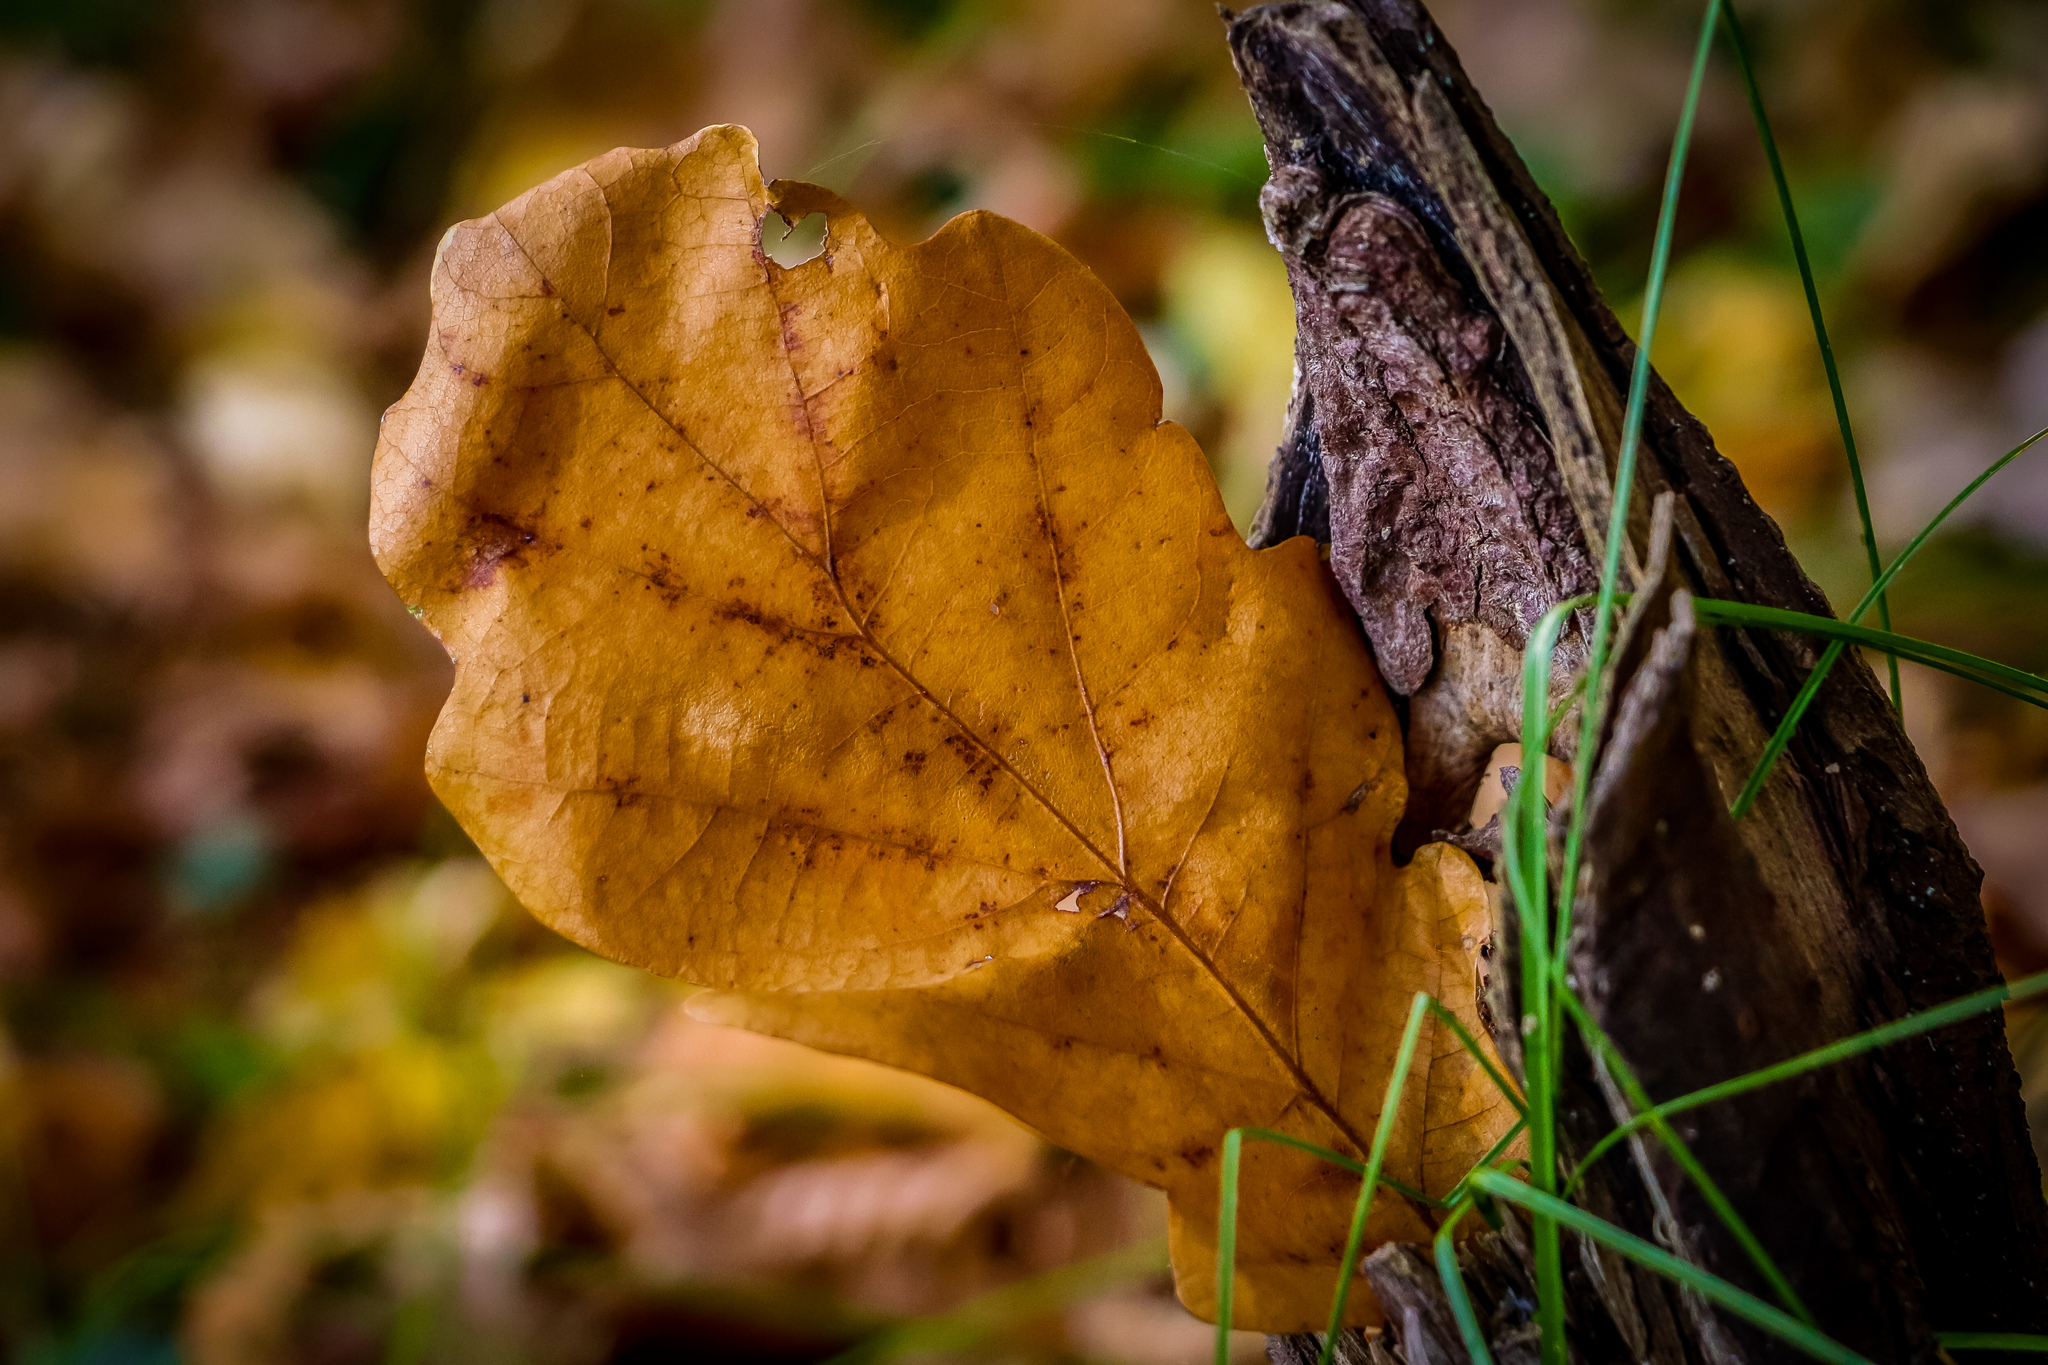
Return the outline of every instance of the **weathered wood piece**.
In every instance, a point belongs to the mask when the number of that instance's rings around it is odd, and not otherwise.
[[[1262,198],[1269,234],[1286,261],[1298,308],[1297,391],[1255,536],[1264,544],[1298,533],[1322,537],[1390,683],[1408,698],[1409,845],[1458,824],[1490,748],[1519,734],[1519,653],[1538,614],[1593,582],[1608,520],[1621,407],[1634,351],[1534,182],[1417,0],[1289,0],[1229,18],[1233,55],[1264,132],[1272,177]],[[1572,968],[1583,999],[1655,1098],[1679,1094],[1987,985],[1996,979],[1977,897],[1979,875],[1867,668],[1853,659],[1836,668],[1752,817],[1736,824],[1724,810],[1819,650],[1802,637],[1695,629],[1686,592],[1822,613],[1828,608],[1701,426],[1653,380],[1624,569],[1646,597],[1613,674],[1614,717],[1600,755],[1559,754],[1598,766]],[[2048,1331],[2048,1217],[1999,1020],[1994,1016],[1829,1073],[1690,1114],[1679,1128],[1829,1332],[1879,1360],[1931,1360],[1934,1330]],[[1788,1357],[1788,1349],[1615,1259],[1583,1247],[1574,1256],[1574,1347],[1588,1359],[1715,1362]],[[1581,1202],[1768,1298],[1748,1260],[1653,1143],[1605,1159]],[[1562,1120],[1567,1155],[1583,1150],[1625,1112],[1611,1078],[1571,1051]],[[1370,1275],[1401,1351],[1403,1301],[1428,1297],[1426,1268],[1383,1253]],[[1650,506],[1669,493],[1669,562],[1653,563]],[[1558,656],[1557,696],[1584,665],[1582,638],[1570,632]],[[1462,1346],[1422,1327],[1416,1354],[1462,1361]],[[1502,1326],[1496,1356],[1527,1349],[1524,1328]],[[1497,962],[1511,951],[1512,924],[1496,926]],[[1496,1003],[1497,1026],[1520,1017],[1511,998]],[[1481,1320],[1513,1322],[1496,1304]]]

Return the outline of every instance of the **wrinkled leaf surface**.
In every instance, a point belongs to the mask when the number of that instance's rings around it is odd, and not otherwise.
[[[433,329],[418,380],[387,418],[376,467],[372,538],[383,569],[458,661],[456,685],[429,746],[433,785],[521,899],[550,925],[600,954],[703,985],[695,1013],[924,1072],[992,1099],[1063,1146],[1168,1191],[1180,1295],[1198,1313],[1212,1310],[1219,1139],[1231,1125],[1265,1125],[1359,1155],[1370,1138],[1406,1007],[1418,988],[1469,1012],[1486,913],[1479,874],[1461,852],[1434,845],[1398,874],[1387,850],[1404,798],[1399,727],[1355,625],[1309,540],[1251,552],[1232,528],[1197,444],[1160,415],[1161,387],[1137,331],[1102,284],[1052,242],[995,215],[971,212],[910,248],[884,242],[850,206],[814,186],[761,182],[749,133],[719,126],[667,150],[616,150],[449,234],[435,263]],[[1238,1324],[1280,1331],[1321,1324],[1356,1180],[1291,1151],[1250,1145],[1240,1221]],[[1440,1193],[1513,1117],[1446,1033],[1428,1042],[1387,1166],[1391,1174]],[[761,221],[771,210],[829,215],[825,254],[787,270],[761,254]],[[1428,1235],[1416,1208],[1383,1195],[1370,1225],[1375,1241]],[[1377,1319],[1361,1282],[1354,1318]]]

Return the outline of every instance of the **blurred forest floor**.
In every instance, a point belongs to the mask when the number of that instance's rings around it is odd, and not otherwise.
[[[0,1063],[0,1352],[39,1363],[806,1361],[997,1286],[1161,1235],[1159,1203],[943,1086],[684,1020],[679,987],[592,959],[527,919],[425,790],[420,758],[449,670],[369,562],[362,525],[377,418],[419,363],[432,248],[444,229],[611,145],[663,145],[715,120],[753,127],[768,171],[841,189],[895,237],[917,238],[963,207],[995,208],[1059,239],[1105,277],[1143,328],[1164,376],[1167,410],[1202,439],[1241,525],[1255,507],[1290,383],[1292,307],[1255,212],[1264,159],[1210,6],[1191,0],[8,0],[0,6]],[[1842,354],[1883,540],[1894,547],[1982,465],[2048,419],[2048,7],[2025,0],[1750,0],[1747,14]],[[1739,89],[1724,67],[1708,92],[1657,359],[1838,604],[1855,599],[1864,572],[1839,448],[1801,298]],[[1624,313],[1641,281],[1696,5],[1668,0],[1439,0],[1437,13]],[[1987,876],[1985,903],[2008,972],[2048,967],[2048,717],[1909,669],[1907,723]],[[2038,670],[2048,665],[2048,455],[2010,469],[1894,589],[1897,627]],[[965,1357],[1167,1365],[1206,1358],[1208,1334],[1173,1304],[1155,1253],[1137,1252],[1057,1311],[1013,1313]],[[2015,1045],[2036,1107],[2048,1104],[2048,1035],[2017,1019]]]

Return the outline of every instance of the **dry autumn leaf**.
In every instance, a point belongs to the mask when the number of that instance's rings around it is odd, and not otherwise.
[[[1161,387],[1136,330],[1100,281],[1053,243],[993,214],[967,213],[919,245],[895,247],[828,191],[760,178],[749,133],[719,126],[665,151],[613,151],[448,234],[435,267],[432,339],[416,383],[388,415],[377,458],[372,540],[385,572],[457,659],[456,683],[428,751],[433,785],[528,907],[597,953],[716,989],[692,998],[693,1013],[923,1072],[992,1099],[1063,1146],[1169,1192],[1178,1292],[1198,1314],[1212,1311],[1219,1142],[1228,1127],[1257,1124],[1359,1154],[1373,1129],[1406,1007],[1420,988],[1469,1013],[1486,913],[1479,874],[1461,852],[1435,845],[1397,874],[1388,845],[1405,796],[1398,725],[1354,622],[1308,540],[1254,553],[1233,531],[1196,443],[1160,415]],[[1278,1331],[1321,1324],[1357,1182],[1296,1152],[1248,1148],[1239,1235],[1238,1324]],[[1507,1127],[1513,1113],[1446,1033],[1432,1035],[1400,1118],[1388,1172],[1439,1194]],[[828,214],[825,253],[787,270],[760,251],[769,210]],[[1426,1236],[1417,1208],[1386,1196],[1369,1227],[1373,1241]],[[1378,1320],[1361,1282],[1352,1318]]]

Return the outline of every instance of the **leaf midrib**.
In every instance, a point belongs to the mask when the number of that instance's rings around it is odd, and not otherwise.
[[[695,456],[779,530],[794,549],[822,575],[860,637],[907,687],[933,708],[1062,827],[1111,874],[1102,880],[1113,883],[1147,910],[1224,993],[1234,1009],[1247,1022],[1300,1094],[1363,1154],[1371,1146],[1313,1081],[1226,975],[1161,904],[1100,848],[1055,804],[959,716],[933,694],[872,635],[867,622],[852,611],[837,575],[827,561],[821,561],[766,505],[706,453],[623,372],[592,328],[565,309],[561,316],[584,334],[612,376]],[[490,219],[511,241],[537,275],[543,274],[524,242],[494,213]],[[609,223],[613,217],[606,186],[597,189]],[[810,397],[796,384],[808,420],[811,416]],[[1062,624],[1072,650],[1071,629],[1066,629],[1063,604]],[[827,518],[830,500],[821,497]],[[770,298],[777,298],[769,282]]]

